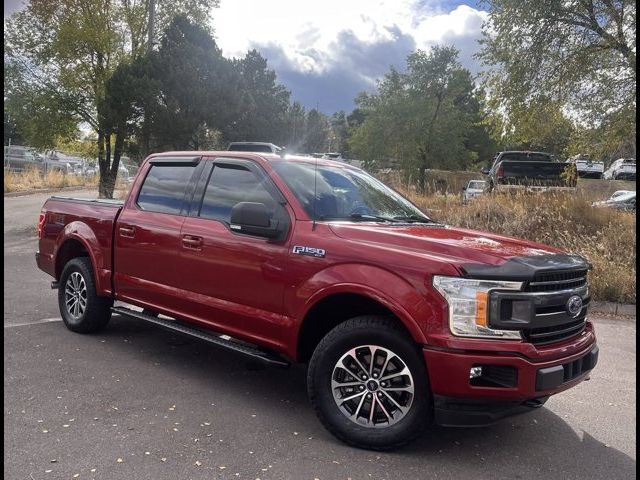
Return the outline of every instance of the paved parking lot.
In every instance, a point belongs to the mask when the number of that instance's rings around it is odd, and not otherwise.
[[[377,453],[347,447],[330,436],[317,421],[306,398],[304,366],[285,370],[269,369],[247,361],[244,357],[167,332],[139,321],[115,317],[103,333],[85,336],[69,333],[59,320],[55,292],[49,289],[50,278],[36,269],[33,256],[37,244],[33,235],[38,211],[46,195],[5,199],[4,236],[4,479],[61,479],[316,479],[514,479],[635,479],[636,422],[636,320],[595,318],[600,345],[600,363],[588,382],[551,399],[543,409],[481,429],[434,429],[417,442],[394,453]]]

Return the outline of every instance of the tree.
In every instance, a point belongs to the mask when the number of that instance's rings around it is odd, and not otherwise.
[[[222,56],[222,52],[207,30],[183,17],[178,15],[170,25],[165,34],[158,52],[150,59],[151,71],[147,74],[156,81],[157,95],[150,96],[151,103],[147,104],[150,117],[150,134],[153,138],[152,143],[152,150],[172,149],[178,150],[203,148],[202,142],[209,142],[216,131],[230,134],[233,122],[237,117],[243,92],[239,73],[234,68],[233,63]]]
[[[572,138],[578,129],[562,110],[562,106],[547,99],[542,99],[535,104],[521,109],[513,107],[508,117],[491,111],[487,112],[485,119],[487,125],[491,127],[493,136],[499,144],[501,150],[522,150],[543,151],[558,155],[567,155]]]
[[[31,0],[24,10],[14,13],[5,24],[5,56],[21,65],[27,72],[27,80],[41,92],[60,102],[63,111],[77,117],[92,127],[97,134],[100,175],[99,194],[103,197],[112,197],[118,168],[119,154],[124,144],[124,136],[114,131],[113,118],[107,113],[106,85],[113,73],[120,64],[136,60],[146,49],[146,34],[149,2],[142,0],[54,0]],[[170,2],[158,2],[157,23],[160,32],[176,14],[181,13],[206,24],[213,6],[217,6],[217,0],[178,0]],[[111,154],[111,138],[116,135],[113,158]]]
[[[333,151],[342,153],[343,157],[346,158],[349,156],[349,151],[347,142],[349,131],[349,124],[347,118],[346,112],[342,111],[334,113],[331,118],[331,143],[330,150]]]
[[[66,109],[66,99],[61,95],[53,96],[49,95],[46,89],[42,89],[36,84],[29,82],[24,68],[20,64],[11,61],[4,63],[4,103],[5,125],[5,146],[11,137],[12,144],[22,143],[40,149],[53,148],[58,138],[69,139],[74,137],[77,132],[77,126],[78,118]]]
[[[307,115],[306,110],[300,102],[295,101],[288,109],[286,115],[286,123],[287,137],[285,143],[286,150],[295,153],[301,150],[306,129],[306,119]]]
[[[328,149],[331,126],[328,117],[316,109],[311,109],[308,113],[306,121],[302,147],[304,153],[324,152]]]
[[[436,46],[429,52],[417,50],[407,58],[407,71],[404,75],[393,69],[379,82],[377,94],[361,94],[356,100],[359,109],[365,112],[364,121],[354,131],[349,143],[355,154],[367,161],[372,162],[390,158],[390,166],[401,166],[409,173],[417,170],[419,187],[424,190],[426,182],[426,170],[430,168],[460,169],[478,160],[478,151],[490,142],[488,135],[480,120],[480,105],[470,72],[460,65],[456,48]]]
[[[636,0],[572,0],[563,2],[530,0],[488,0],[489,20],[484,28],[480,58],[485,66],[484,83],[489,99],[489,107],[495,114],[504,116],[505,130],[517,132],[520,126],[531,125],[527,118],[543,119],[538,114],[546,111],[561,112],[564,117],[569,117],[578,129],[598,131],[609,138],[609,148],[617,149],[617,145],[635,143],[636,65],[635,39],[636,31]],[[605,131],[607,125],[616,127]]]
[[[235,66],[240,76],[242,84],[242,98],[239,113],[233,124],[233,129],[229,131],[229,139],[241,141],[260,141],[278,143],[285,143],[287,139],[286,117],[289,106],[290,92],[283,86],[277,83],[275,72],[268,68],[267,60],[255,49],[248,52],[244,58],[235,61]]]

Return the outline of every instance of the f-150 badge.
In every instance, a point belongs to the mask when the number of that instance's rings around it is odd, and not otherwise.
[[[325,253],[326,253],[324,249],[317,248],[304,246],[293,246],[293,253],[296,254],[304,255],[322,258],[325,257]]]

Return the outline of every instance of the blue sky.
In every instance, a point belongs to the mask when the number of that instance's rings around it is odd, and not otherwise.
[[[360,91],[375,91],[376,82],[392,65],[402,70],[407,55],[418,48],[427,50],[436,44],[454,45],[461,51],[460,61],[475,74],[479,71],[479,66],[473,56],[479,49],[477,42],[486,14],[478,2],[459,2],[439,0],[324,0],[320,2],[299,0],[220,0],[220,7],[214,10],[212,26],[218,43],[227,57],[241,57],[249,48],[256,48],[265,56],[283,84],[292,92],[292,99],[299,101],[308,108],[318,108],[326,113],[342,110],[350,111],[354,106],[353,100]],[[22,0],[4,1],[4,16],[20,7]]]

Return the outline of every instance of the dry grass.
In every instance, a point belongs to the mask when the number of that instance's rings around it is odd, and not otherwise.
[[[57,188],[80,186],[93,186],[97,185],[97,177],[86,177],[64,174],[59,171],[50,171],[44,174],[37,169],[30,169],[23,172],[16,172],[4,171],[4,193],[26,191],[38,189]]]
[[[593,192],[588,188],[573,194],[528,194],[492,195],[478,198],[466,206],[462,204],[460,195],[419,195],[403,188],[403,193],[433,218],[452,225],[532,240],[585,256],[593,265],[593,270],[590,274],[591,293],[596,300],[630,303],[636,303],[636,253],[635,214],[591,207]],[[597,193],[602,199],[602,192]]]

